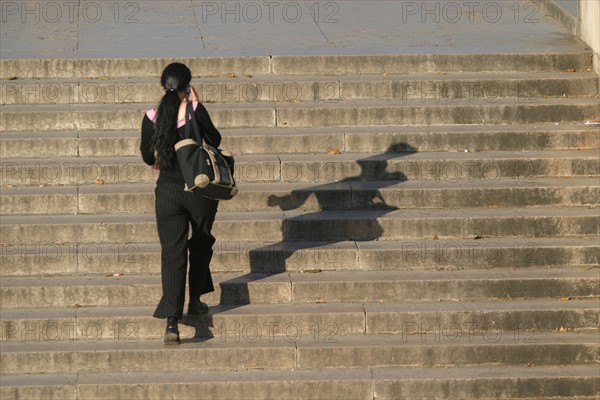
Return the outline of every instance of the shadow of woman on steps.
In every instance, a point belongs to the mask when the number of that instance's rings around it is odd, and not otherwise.
[[[248,287],[256,282],[269,280],[288,284],[291,278],[278,275],[287,272],[316,272],[339,269],[343,252],[350,251],[355,259],[356,242],[378,240],[385,232],[378,219],[397,209],[397,206],[388,203],[381,189],[406,181],[406,175],[401,171],[388,171],[390,162],[415,152],[414,148],[404,143],[391,145],[384,153],[357,160],[360,170],[360,175],[348,177],[340,181],[299,188],[283,196],[269,195],[267,205],[271,208],[276,208],[284,212],[284,218],[281,222],[281,241],[274,243],[260,245],[248,250],[249,273],[220,283],[220,304],[210,308],[209,314],[195,321],[198,339],[207,340],[215,334],[221,336],[235,334],[237,340],[244,328],[243,323],[230,324],[223,322],[213,327],[212,315],[225,314],[240,315],[234,309],[261,302]],[[291,302],[290,291],[286,293],[270,293],[270,302],[280,300],[278,304]],[[260,321],[252,321],[253,329],[261,326]],[[288,321],[269,321],[274,324],[285,325]],[[303,208],[317,211],[306,212]],[[250,320],[243,317],[241,321]]]

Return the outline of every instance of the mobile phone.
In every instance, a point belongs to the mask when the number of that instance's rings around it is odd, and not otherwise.
[[[185,90],[186,95],[188,95],[189,96],[191,92],[191,87],[188,85]]]

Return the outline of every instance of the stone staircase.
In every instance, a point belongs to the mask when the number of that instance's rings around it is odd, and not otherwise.
[[[153,211],[154,171],[142,164],[139,154],[139,128],[143,113],[161,98],[158,76],[170,59],[1,60],[2,254],[1,295],[1,399],[264,399],[498,399],[595,398],[600,396],[599,291],[599,128],[581,123],[600,118],[598,77],[592,73],[590,53],[541,54],[338,56],[289,56],[183,59],[197,76],[192,82],[224,137],[222,147],[235,153],[240,193],[233,201],[221,202],[213,231],[217,239],[212,266],[217,291],[202,298],[211,305],[209,316],[183,319],[181,346],[163,346],[164,321],[150,317],[160,296],[159,249]]]

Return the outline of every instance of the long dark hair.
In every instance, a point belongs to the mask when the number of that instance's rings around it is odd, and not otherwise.
[[[190,83],[192,78],[190,69],[185,65],[181,63],[171,63],[164,70],[161,77],[161,84],[166,92],[159,104],[155,124],[155,132],[152,139],[152,146],[155,152],[160,169],[169,170],[173,168],[174,150],[174,145],[177,140],[177,119],[181,102],[178,92],[185,90]]]

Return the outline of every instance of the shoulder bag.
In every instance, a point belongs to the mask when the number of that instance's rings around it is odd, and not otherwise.
[[[185,181],[185,190],[197,192],[206,197],[217,200],[228,200],[233,198],[238,192],[234,177],[234,158],[230,153],[214,147],[205,142],[200,133],[193,107],[192,102],[188,102],[186,109],[185,137],[175,144],[176,153]],[[193,129],[194,137],[190,134]]]

